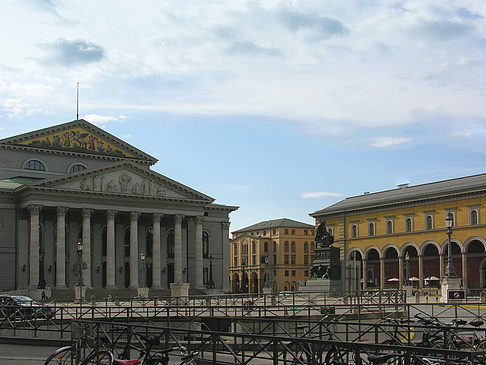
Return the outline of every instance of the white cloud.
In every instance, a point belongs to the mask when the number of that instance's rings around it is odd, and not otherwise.
[[[335,198],[336,197],[341,197],[345,196],[345,194],[333,192],[309,192],[305,193],[302,193],[301,196],[304,199],[315,199],[331,197]]]
[[[413,139],[406,137],[376,137],[371,139],[371,145],[372,147],[381,148],[385,148],[392,147],[405,144],[410,142]]]
[[[89,114],[81,118],[94,124],[98,124],[99,125],[108,122],[117,120],[117,118],[112,116],[105,116],[94,114]]]
[[[395,128],[417,122],[414,110],[440,110],[445,114],[456,114],[466,117],[486,118],[484,95],[486,60],[486,47],[480,46],[486,37],[486,8],[472,0],[467,7],[442,0],[431,5],[427,2],[415,0],[372,2],[348,1],[341,2],[264,0],[257,2],[231,0],[218,2],[163,2],[147,0],[141,3],[117,1],[117,17],[107,17],[112,11],[110,3],[77,1],[47,1],[45,12],[32,11],[33,6],[25,6],[19,12],[17,2],[1,2],[0,9],[6,21],[0,24],[0,41],[10,49],[0,62],[5,67],[0,72],[0,99],[16,100],[2,105],[16,115],[40,108],[46,112],[72,104],[74,86],[78,81],[82,84],[83,108],[94,110],[110,107],[115,115],[132,111],[153,110],[180,115],[228,116],[243,115],[285,120],[303,124],[305,129],[318,136],[341,136],[378,128]],[[39,44],[50,45],[48,49],[56,64],[73,65],[77,67],[52,67],[32,62],[39,49]],[[371,143],[380,148],[410,142],[405,139],[379,137]],[[25,93],[33,86],[43,92],[32,95]],[[11,32],[17,24],[29,24],[17,32]]]

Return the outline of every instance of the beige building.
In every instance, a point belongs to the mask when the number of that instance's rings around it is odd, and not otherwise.
[[[310,270],[313,260],[313,251],[315,226],[285,218],[261,222],[233,232],[230,244],[230,260],[229,272],[231,289],[233,293],[261,293],[265,287],[271,289],[275,292],[284,291],[298,291],[299,286],[304,286],[310,274]]]

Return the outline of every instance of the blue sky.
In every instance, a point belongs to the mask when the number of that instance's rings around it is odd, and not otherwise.
[[[159,159],[154,170],[215,198],[217,203],[241,207],[231,215],[231,231],[265,220],[286,217],[313,224],[310,214],[348,196],[394,188],[397,183],[409,182],[413,185],[485,172],[486,152],[486,2],[482,0],[447,1],[349,0],[175,1],[5,0],[0,3],[0,41],[4,48],[0,56],[0,138],[73,120],[76,115],[76,83],[80,82],[80,116]]]

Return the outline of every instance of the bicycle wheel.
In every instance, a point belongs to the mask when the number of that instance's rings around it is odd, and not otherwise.
[[[79,361],[79,355],[76,362],[75,349],[73,346],[66,346],[61,348],[60,348],[50,355],[45,361],[44,365],[76,365]]]
[[[168,356],[156,355],[150,358],[151,359],[146,360],[146,363],[149,365],[167,365],[169,364],[169,360]],[[145,362],[144,363],[145,365]]]
[[[361,365],[361,358],[358,352],[353,350],[345,349],[340,349],[336,346],[332,346],[330,350],[326,354],[324,362],[327,365],[347,365],[351,362],[349,360],[353,361],[353,363],[357,365]]]
[[[81,364],[82,365],[111,365],[113,362],[113,354],[110,352],[105,350],[101,350],[101,351],[94,352],[87,357]]]

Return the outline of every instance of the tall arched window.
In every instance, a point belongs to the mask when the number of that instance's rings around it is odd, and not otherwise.
[[[174,230],[169,230],[167,233],[167,256],[170,258],[174,258]]]
[[[375,226],[373,222],[372,222],[370,223],[369,224],[369,236],[374,236],[375,234]]]
[[[291,243],[291,252],[295,253],[296,251],[296,244],[293,240]]]
[[[264,252],[268,252],[268,243],[266,240],[264,243]]]
[[[355,224],[353,224],[352,229],[352,236],[353,238],[357,238],[357,225]]]
[[[412,218],[410,217],[409,216],[406,220],[406,232],[411,232],[413,227],[412,226]]]
[[[426,229],[428,230],[432,230],[433,228],[433,219],[431,215],[428,215],[426,219]]]
[[[204,231],[203,230],[202,236],[203,252],[203,256],[204,258],[208,258],[209,256],[209,236],[208,232]]]
[[[284,252],[289,252],[289,243],[290,242],[286,241],[284,243]]]
[[[308,246],[308,242],[306,240],[304,243],[304,251],[306,254],[309,250]]]
[[[478,223],[478,214],[477,210],[473,209],[471,212],[471,225],[477,225]]]
[[[393,232],[393,222],[390,220],[388,220],[387,223],[387,234],[392,234]]]
[[[24,169],[34,170],[45,171],[45,167],[43,163],[37,160],[29,160],[31,161],[27,161],[24,166]]]

